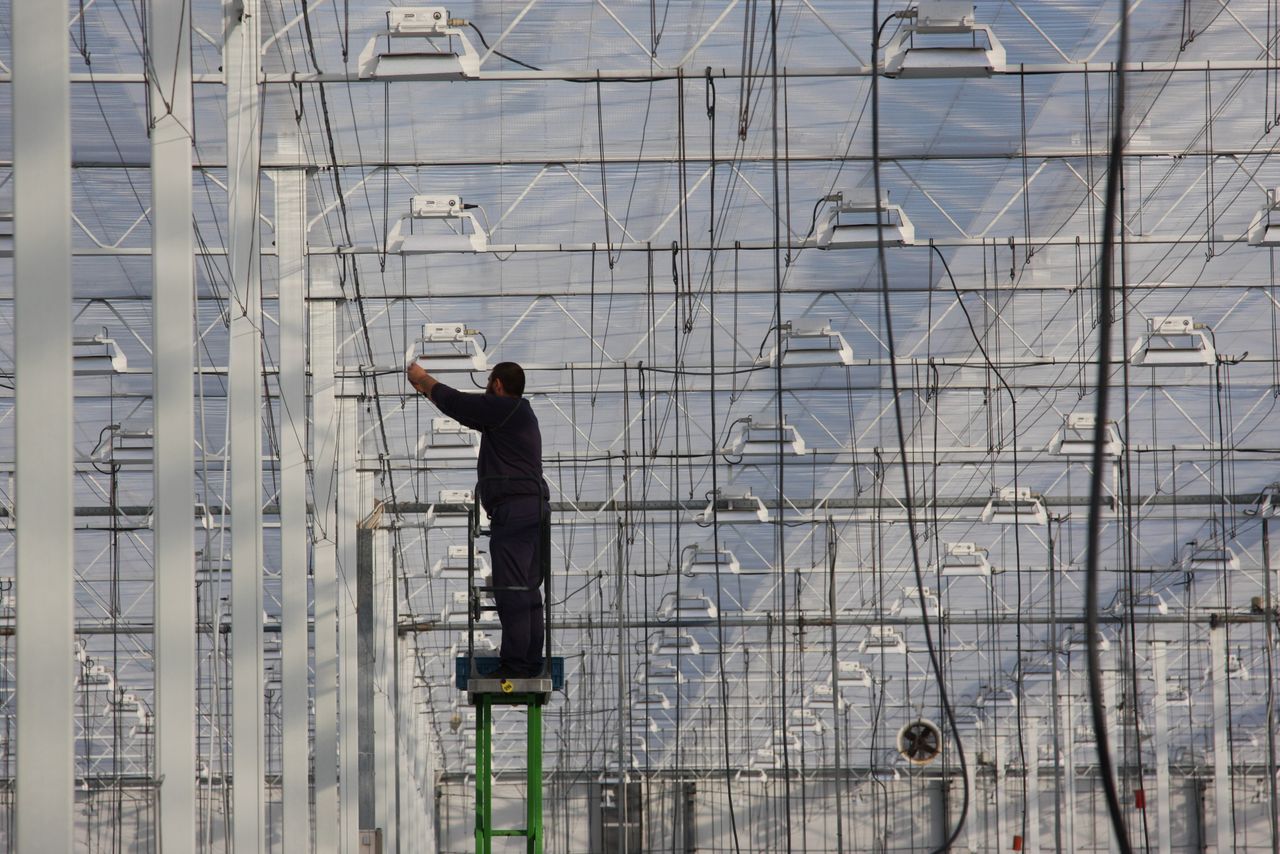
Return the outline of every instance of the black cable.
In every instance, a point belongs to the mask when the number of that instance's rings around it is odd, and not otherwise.
[[[876,204],[877,263],[881,287],[885,344],[888,354],[899,456],[904,482],[904,501],[913,566],[918,590],[924,588],[916,530],[916,521],[905,435],[891,313],[889,280],[882,223],[879,139],[879,77],[878,64],[879,38],[885,24],[903,13],[895,13],[882,24],[879,20],[879,0],[872,0],[872,26],[875,32],[871,48],[872,166]],[[922,622],[931,666],[939,691],[939,698],[954,738],[964,786],[961,814],[955,826],[935,853],[949,851],[963,830],[970,804],[967,764],[962,742],[934,641],[925,603],[921,596]]]
[[[1099,627],[1098,584],[1100,553],[1104,450],[1107,434],[1107,407],[1110,377],[1110,352],[1112,337],[1112,316],[1111,295],[1115,241],[1115,214],[1118,204],[1124,143],[1123,128],[1128,30],[1128,1],[1119,0],[1120,22],[1110,146],[1099,271],[1097,383],[1090,482],[1086,559],[1086,619],[1089,699],[1095,736],[1099,770],[1112,827],[1121,854],[1129,854],[1132,850],[1116,787],[1106,724],[1106,711],[1102,697],[1101,659],[1098,638]]]
[[[543,69],[516,59],[500,51],[491,48],[481,30],[473,23],[468,20],[467,24],[477,35],[485,49],[490,51],[494,54],[515,64],[530,70],[540,71]]]

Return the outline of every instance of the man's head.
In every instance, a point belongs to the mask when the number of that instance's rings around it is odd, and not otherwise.
[[[490,374],[485,392],[503,396],[520,398],[523,394],[525,383],[525,375],[521,366],[513,362],[501,362],[494,366]]]

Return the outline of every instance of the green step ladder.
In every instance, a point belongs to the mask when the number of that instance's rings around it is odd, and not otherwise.
[[[492,854],[493,839],[503,837],[525,837],[527,854],[541,854],[543,849],[542,794],[542,710],[552,692],[563,688],[564,658],[553,658],[550,675],[541,677],[505,680],[470,676],[472,659],[459,656],[456,660],[456,679],[458,688],[468,692],[468,700],[476,709],[476,797],[475,846],[476,854]],[[493,756],[493,710],[495,706],[525,707],[527,716],[526,753],[526,776],[527,790],[525,827],[517,829],[503,829],[493,827],[492,784]],[[497,665],[497,659],[476,657],[475,662],[480,673]]]

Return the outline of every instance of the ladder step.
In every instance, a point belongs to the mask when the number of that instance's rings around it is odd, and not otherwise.
[[[528,835],[528,831],[524,829],[496,829],[491,831],[491,835],[497,837],[513,837],[526,836]]]

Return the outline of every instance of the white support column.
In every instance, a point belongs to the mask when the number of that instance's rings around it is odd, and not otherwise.
[[[341,822],[339,851],[349,854],[358,852],[358,816],[359,790],[358,767],[358,713],[359,701],[356,597],[357,527],[360,516],[356,445],[358,441],[358,403],[354,397],[344,396],[339,400],[337,533],[338,549],[339,701],[340,705],[338,748],[340,764],[340,808]]]
[[[1039,804],[1040,797],[1039,776],[1039,750],[1040,720],[1034,716],[1029,716],[1026,725],[1025,745],[1026,757],[1025,769],[1026,779],[1026,833],[1023,842],[1023,850],[1028,854],[1039,854],[1040,825]]]
[[[196,623],[193,503],[195,490],[193,385],[194,347],[194,268],[192,214],[192,93],[190,0],[164,0],[150,4],[148,21],[153,73],[149,74],[151,117],[154,437],[155,707],[159,847],[168,854],[194,853],[196,838]]]
[[[339,836],[338,764],[338,657],[337,514],[336,505],[337,481],[338,413],[335,394],[338,301],[335,287],[322,288],[313,277],[311,285],[310,320],[310,362],[312,374],[313,448],[314,487],[313,498],[315,533],[313,547],[313,570],[315,634],[315,844],[317,852],[337,852]]]
[[[16,484],[17,710],[17,851],[70,852],[74,825],[73,656],[73,426],[71,316],[71,165],[67,7],[47,0],[11,0],[13,170],[15,215]]]
[[[1233,824],[1230,770],[1230,748],[1228,734],[1230,715],[1227,693],[1227,651],[1225,626],[1219,624],[1209,629],[1210,667],[1212,682],[1214,762],[1214,836],[1218,852],[1227,852],[1233,850]]]
[[[1060,705],[1062,717],[1061,730],[1063,739],[1064,765],[1064,787],[1065,793],[1064,802],[1063,833],[1065,849],[1069,851],[1077,851],[1075,834],[1076,802],[1075,724],[1075,717],[1071,693],[1065,692],[1060,699]]]
[[[395,686],[395,674],[392,666],[393,648],[387,631],[391,628],[392,608],[392,536],[386,529],[380,529],[373,532],[374,552],[374,621],[376,666],[374,688],[375,705],[374,730],[375,759],[377,788],[375,804],[376,825],[383,829],[384,850],[396,851],[396,829],[394,825],[394,789],[397,755],[395,743],[393,710],[390,704]]]
[[[1167,682],[1167,641],[1157,640],[1152,642],[1152,663],[1155,692],[1153,713],[1154,721],[1154,739],[1156,790],[1155,798],[1158,851],[1172,851],[1171,813],[1170,809],[1171,795],[1169,760],[1169,732]]]
[[[228,263],[232,288],[228,395],[230,454],[230,492],[232,547],[232,705],[233,849],[239,854],[264,850],[264,705],[263,696],[262,475],[261,328],[259,151],[261,120],[258,84],[260,46],[258,0],[240,0],[224,4],[224,71],[227,85],[228,219]]]
[[[295,169],[275,171],[276,240],[279,270],[280,388],[282,412],[279,421],[280,467],[280,506],[282,581],[282,703],[283,844],[287,853],[310,851],[309,755],[308,706],[309,683],[307,478],[306,363],[305,333],[306,293],[306,234],[307,208],[305,172]],[[297,138],[282,139],[279,153],[290,158],[302,152]]]
[[[965,770],[970,796],[970,815],[965,832],[965,845],[968,852],[980,851],[984,843],[982,830],[986,813],[985,801],[977,786],[976,768],[978,763],[976,746],[980,740],[981,730],[975,730],[979,737],[970,739],[968,744],[975,747],[966,764]]]

